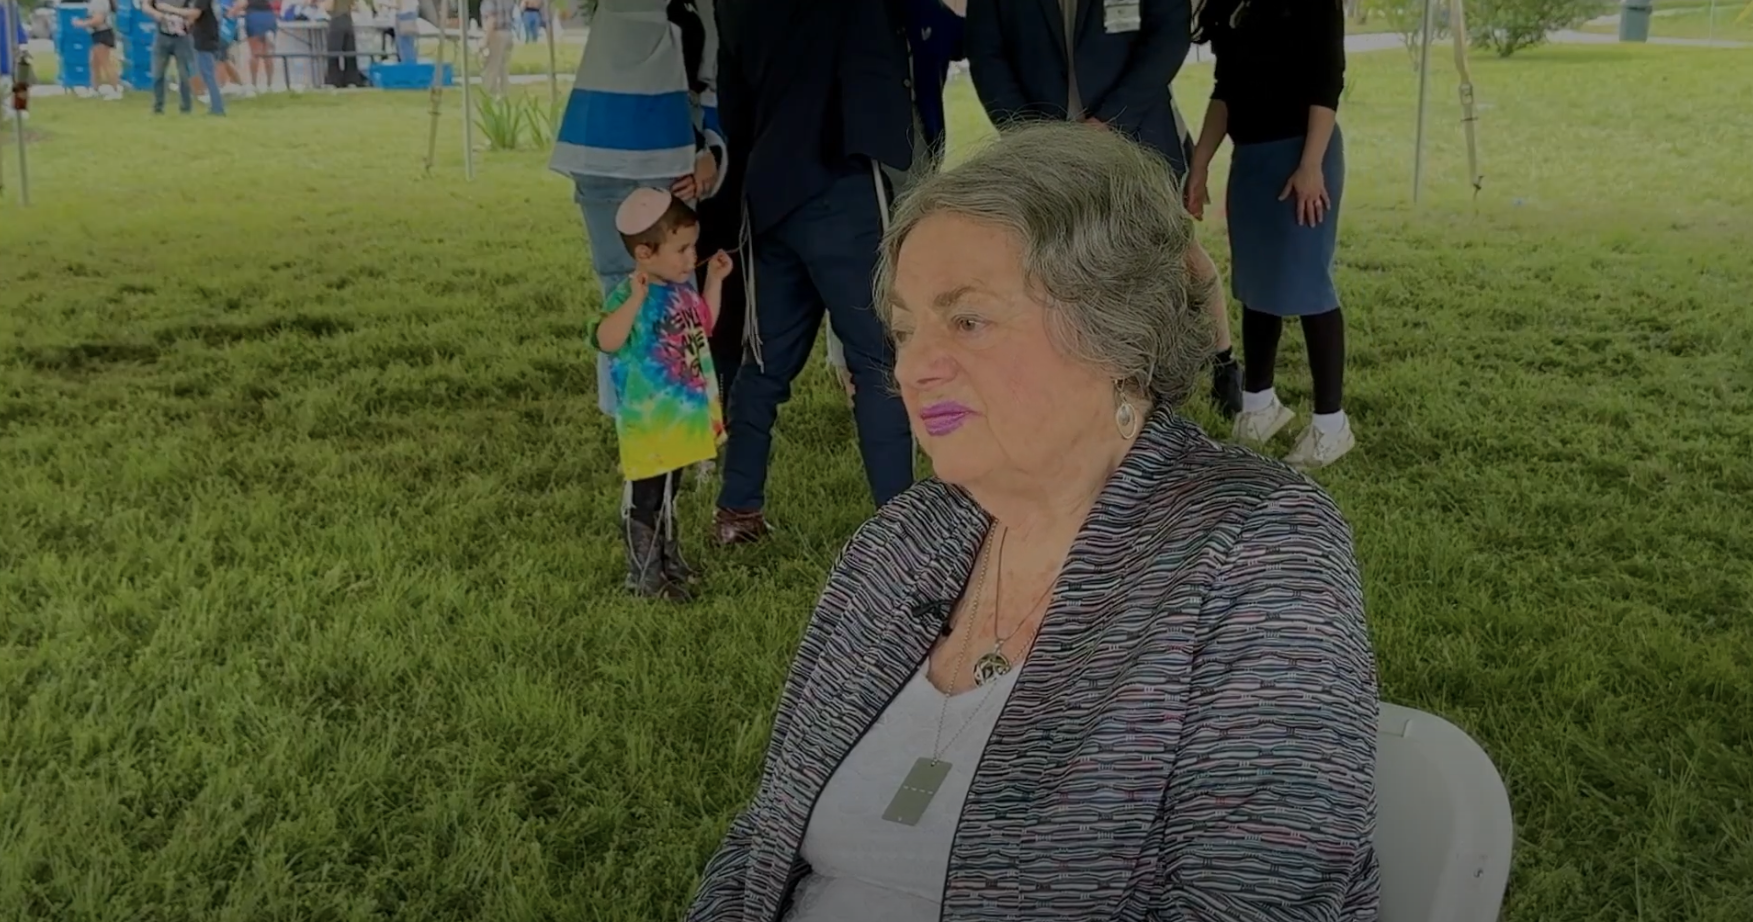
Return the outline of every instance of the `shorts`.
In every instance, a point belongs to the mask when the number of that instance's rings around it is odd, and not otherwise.
[[[116,35],[113,28],[107,28],[91,32],[91,39],[94,45],[100,45],[111,48],[116,48]]]
[[[277,20],[274,13],[270,11],[251,11],[246,14],[244,22],[246,37],[253,38],[274,34],[277,30]]]

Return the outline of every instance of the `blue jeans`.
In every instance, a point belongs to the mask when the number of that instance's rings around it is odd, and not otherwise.
[[[177,64],[179,76],[180,112],[187,113],[192,111],[193,101],[191,84],[195,74],[195,56],[192,40],[188,35],[174,36],[159,34],[155,39],[152,50],[151,69],[154,97],[153,112],[162,113],[164,109],[169,62],[174,58]]]
[[[755,339],[751,344],[754,360],[743,363],[732,386],[719,507],[743,511],[762,509],[775,422],[781,405],[791,397],[792,383],[809,362],[824,315],[841,341],[856,390],[853,412],[869,487],[879,507],[913,484],[913,445],[907,412],[893,386],[894,351],[872,304],[872,283],[883,226],[875,178],[868,169],[851,172],[774,227],[758,234],[753,242],[754,296],[747,308],[754,316]]]
[[[418,46],[418,16],[414,14],[398,14],[396,21],[396,42],[398,59],[402,63],[417,63],[419,59]]]
[[[197,56],[200,75],[208,90],[210,98],[209,108],[211,114],[222,116],[226,114],[217,74],[218,53],[209,51],[200,51]]]
[[[624,245],[615,224],[616,210],[634,189],[644,187],[668,189],[671,179],[634,180],[596,176],[575,177],[575,201],[581,208],[594,271],[600,282],[604,298],[634,271],[634,262]],[[598,352],[596,360],[599,407],[603,413],[614,416],[617,404],[610,374],[609,356]]]

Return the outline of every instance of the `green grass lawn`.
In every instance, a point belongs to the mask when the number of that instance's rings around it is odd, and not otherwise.
[[[476,182],[463,182],[457,94],[449,95],[437,177],[422,178],[426,94],[351,93],[237,100],[228,119],[149,117],[142,95],[119,104],[45,98],[32,107],[34,208],[17,207],[10,146],[0,217],[0,915],[41,920],[654,920],[675,918],[730,815],[750,793],[782,673],[835,550],[868,511],[848,413],[816,370],[782,418],[771,495],[774,541],[728,554],[704,547],[710,495],[684,498],[694,557],[711,569],[706,600],[683,608],[627,601],[620,593],[615,457],[580,328],[593,288],[568,185],[544,170],[544,150],[482,155]],[[1354,522],[1386,698],[1448,715],[1484,743],[1508,779],[1519,829],[1509,922],[1745,922],[1753,905],[1753,304],[1753,52],[1610,46],[1545,48],[1476,62],[1486,192],[1469,199],[1450,74],[1435,69],[1425,207],[1408,208],[1415,83],[1401,51],[1356,57],[1343,114],[1350,170],[1340,275],[1352,329],[1349,401],[1362,446],[1322,479]],[[964,83],[953,88],[955,129],[964,148],[989,132]],[[1294,331],[1287,338],[1281,388],[1306,411],[1307,372]],[[1184,98],[1203,99],[1209,68],[1182,77]],[[1222,259],[1220,222],[1205,234]]]
[[[533,43],[518,43],[513,46],[509,71],[515,75],[549,74],[550,70],[549,50],[545,37]],[[553,71],[569,79],[576,71],[583,53],[583,31],[572,31],[555,42],[553,60]],[[438,39],[423,39],[421,53],[429,61],[436,55]],[[471,49],[470,60],[471,73],[479,74],[482,63],[480,55]],[[454,59],[456,53],[454,44],[446,53],[447,59]]]
[[[1713,13],[1709,5],[1679,5],[1656,3],[1656,13],[1650,20],[1650,37],[1671,38],[1733,40],[1753,43],[1753,12],[1737,21],[1743,11],[1749,9],[1749,0],[1723,0],[1717,4]],[[1581,31],[1609,34],[1618,34],[1618,24],[1591,24],[1580,27]]]

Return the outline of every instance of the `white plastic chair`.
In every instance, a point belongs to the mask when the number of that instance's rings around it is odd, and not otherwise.
[[[1377,786],[1378,822],[1375,843],[1380,864],[1382,898],[1379,922],[1498,922],[1515,840],[1509,796],[1500,775],[1484,750],[1459,727],[1432,714],[1384,702],[1379,713]]]

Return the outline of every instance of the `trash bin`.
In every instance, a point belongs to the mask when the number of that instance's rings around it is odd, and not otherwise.
[[[1653,0],[1625,0],[1621,8],[1618,33],[1619,42],[1646,42],[1649,36],[1651,18],[1653,11]]]

